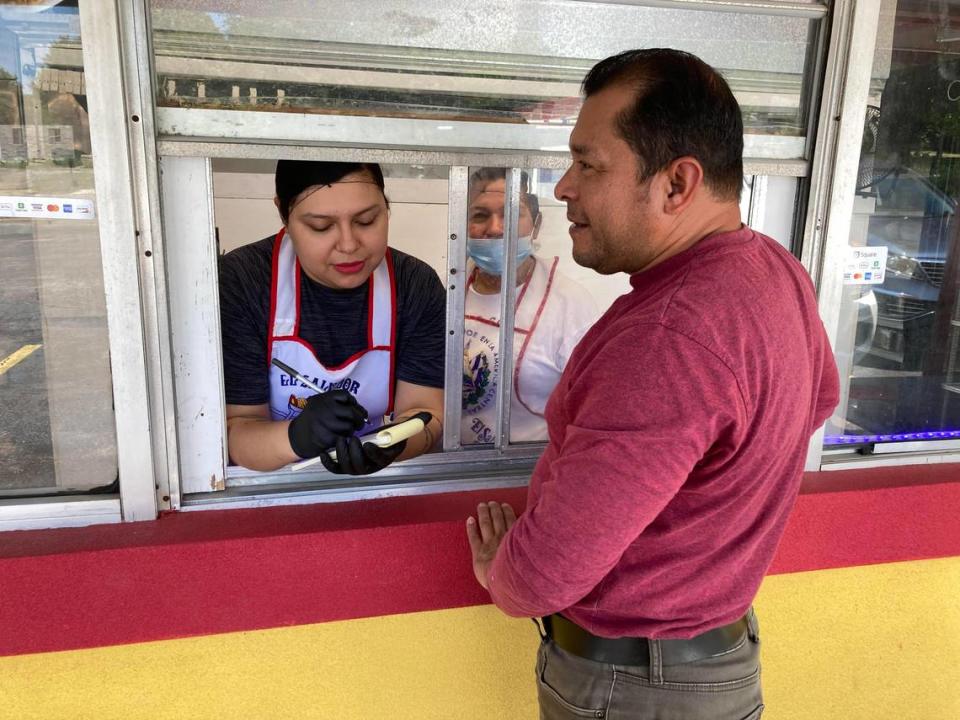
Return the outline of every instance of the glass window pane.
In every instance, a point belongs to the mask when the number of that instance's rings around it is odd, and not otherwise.
[[[44,5],[33,8],[0,3],[0,494],[12,495],[108,485],[118,476],[104,296],[90,144],[77,9]]]
[[[515,443],[547,441],[545,406],[577,342],[616,297],[629,290],[627,275],[602,276],[573,262],[565,206],[554,198],[553,190],[563,171],[531,168],[522,171],[519,219],[515,311],[513,341],[512,402],[510,408],[510,442]],[[466,445],[493,443],[496,435],[496,397],[501,390],[502,360],[499,335],[504,249],[505,168],[471,168],[468,198],[468,286],[465,302],[462,443]]]
[[[385,4],[368,0],[336,4],[286,0],[265,4],[257,0],[152,0],[152,18],[160,106],[180,108],[311,113],[327,115],[326,127],[341,142],[369,142],[373,124],[356,118],[391,118],[389,143],[550,150],[563,150],[580,106],[579,82],[597,60],[629,47],[667,46],[692,51],[720,69],[730,82],[743,108],[749,157],[801,157],[807,116],[811,60],[821,23],[800,17],[631,6],[598,2],[559,3],[547,0],[508,4],[501,0],[403,1]],[[208,131],[217,135],[231,131],[218,121]],[[336,22],[316,21],[336,13]]]
[[[957,239],[957,199],[960,194],[960,104],[960,64],[950,43],[960,36],[960,2],[941,2],[937,6],[898,3],[895,14],[884,15],[874,66],[874,82],[865,119],[845,283],[840,332],[836,341],[837,356],[846,381],[843,402],[827,429],[827,445],[960,437],[960,358],[957,353],[960,331],[960,243]]]

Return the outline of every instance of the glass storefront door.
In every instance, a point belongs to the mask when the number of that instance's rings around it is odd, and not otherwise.
[[[957,214],[960,180],[960,2],[941,0],[935,3],[900,0],[882,20],[893,24],[891,43],[878,43],[863,133],[848,260],[844,269],[844,292],[837,352],[846,391],[843,402],[826,429],[826,446],[960,438],[960,245]]]

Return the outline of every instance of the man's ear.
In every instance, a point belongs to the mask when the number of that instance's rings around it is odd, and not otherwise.
[[[685,156],[672,161],[665,170],[665,179],[669,185],[664,203],[664,212],[673,215],[683,212],[690,204],[703,186],[703,169],[699,161],[695,157]]]

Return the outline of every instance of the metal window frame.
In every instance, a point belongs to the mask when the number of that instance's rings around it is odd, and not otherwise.
[[[337,144],[346,148],[383,146],[387,142],[394,147],[468,151],[477,146],[496,151],[515,152],[535,152],[529,145],[530,127],[498,123],[357,116],[343,116],[308,113],[273,112],[187,107],[156,107],[159,132],[165,141],[177,138],[215,139],[247,143]],[[636,6],[670,10],[716,12],[803,18],[818,22],[827,17],[831,5],[825,0],[615,0],[575,0],[582,3]],[[809,135],[797,137],[750,133],[744,135],[745,153],[767,161],[801,161],[808,156]],[[538,144],[541,152],[566,147],[571,127],[545,124],[536,127]],[[810,44],[809,52],[817,58],[822,57],[822,36],[821,32]],[[468,134],[477,139],[468,147],[455,146],[455,138]],[[213,64],[236,68],[237,63],[227,60],[211,60]],[[182,65],[181,59],[163,57],[161,64],[176,63]],[[817,81],[819,64],[809,69]],[[818,86],[815,81],[806,94],[816,93]],[[439,125],[446,132],[438,133]]]
[[[155,77],[149,0],[124,0],[118,4],[121,34],[122,56],[132,152],[132,175],[139,231],[143,302],[147,347],[147,361],[151,416],[156,501],[158,510],[169,510],[179,504],[179,449],[175,414],[171,410],[174,406],[174,381],[169,304],[167,254],[164,242],[155,110]]]
[[[156,107],[158,131],[162,140],[191,139],[216,140],[241,143],[265,143],[339,146],[343,148],[382,147],[386,144],[400,148],[426,148],[433,150],[471,151],[476,146],[492,152],[533,153],[565,150],[572,129],[570,125],[524,125],[451,120],[441,122],[426,119],[328,115],[324,114],[200,108]],[[807,137],[782,135],[745,133],[743,139],[746,156],[773,161],[803,160]],[[469,147],[458,145],[455,139],[469,136],[473,141]],[[539,150],[530,147],[530,132],[535,131]]]
[[[879,455],[862,455],[855,453],[840,453],[833,455],[825,453],[819,470],[823,472],[914,465],[928,465],[945,463],[949,464],[960,462],[960,452],[954,451],[948,451],[934,452],[929,449],[922,448],[917,450]]]
[[[182,478],[201,478],[201,488],[184,487],[182,509],[219,509],[292,503],[332,502],[524,485],[546,444],[510,444],[508,433],[511,383],[506,383],[498,397],[496,443],[491,447],[460,447],[460,392],[445,393],[444,454],[427,455],[386,468],[375,478],[343,478],[315,470],[293,474],[287,468],[264,474],[233,467],[224,473],[225,432],[210,426],[188,450],[185,434],[192,431],[181,424]],[[516,273],[515,251],[518,240],[521,170],[544,165],[565,168],[570,164],[566,154],[541,156],[494,153],[464,153],[309,146],[307,156],[313,159],[332,159],[382,163],[448,165],[447,321],[446,386],[460,387],[466,261],[465,256],[468,182],[471,165],[505,167],[509,191],[505,208],[509,248],[506,259]],[[161,141],[160,152],[171,152],[161,158],[164,211],[183,213],[185,197],[193,208],[181,217],[166,217],[167,232],[178,236],[180,228],[191,228],[190,242],[179,244],[174,236],[167,239],[170,253],[186,253],[179,261],[170,257],[171,268],[180,268],[169,281],[173,318],[187,317],[176,308],[179,296],[188,290],[193,304],[217,306],[216,284],[209,279],[214,266],[212,216],[213,189],[205,173],[194,173],[193,181],[181,173],[169,174],[169,168],[184,160],[210,169],[210,150],[220,157],[305,158],[300,146],[256,146],[205,142]],[[193,406],[201,393],[220,386],[221,377],[208,371],[221,363],[211,363],[207,352],[187,358],[190,348],[174,340],[177,363],[178,416],[196,419]],[[508,286],[501,296],[501,349],[510,344],[517,288]],[[219,337],[219,316],[215,313],[204,313],[203,338]],[[503,350],[503,377],[511,377],[512,352]],[[783,174],[793,176],[807,164],[792,163]],[[212,411],[217,403],[206,397],[202,405]],[[172,187],[181,201],[172,200]]]
[[[78,526],[157,517],[157,483],[175,473],[168,463],[176,443],[166,443],[170,435],[156,430],[164,427],[166,416],[162,405],[151,401],[158,396],[172,400],[172,387],[162,381],[163,348],[166,331],[161,280],[154,274],[153,240],[159,229],[150,221],[156,214],[157,193],[150,188],[149,169],[156,161],[152,89],[142,82],[153,83],[146,46],[137,40],[150,37],[142,22],[147,15],[145,1],[81,0],[78,5],[85,84],[89,114],[103,280],[106,305],[119,479],[119,497],[80,495],[65,497],[3,500],[0,504],[0,530]]]
[[[448,348],[462,348],[462,315],[467,173],[471,165],[508,167],[519,189],[519,168],[565,168],[570,160],[567,152],[342,146],[281,138],[279,143],[235,135],[231,140],[163,135],[158,123],[148,0],[79,0],[84,63],[92,121],[91,125],[116,413],[121,498],[0,501],[0,529],[61,526],[155,518],[158,508],[206,509],[349,500],[523,485],[544,445],[511,445],[505,436],[509,407],[503,397],[498,400],[499,443],[492,449],[459,448],[459,424],[448,421],[461,413],[457,392],[445,399],[444,447],[454,452],[422,457],[388,470],[376,482],[316,482],[309,472],[295,480],[280,473],[238,473],[225,491],[213,495],[181,497],[178,433],[171,315],[167,306],[179,291],[168,279],[174,268],[161,231],[163,218],[158,166],[160,158],[291,158],[441,165],[450,167],[450,237],[448,241]],[[808,205],[802,225],[802,260],[819,288],[821,316],[833,341],[839,322],[838,258],[846,244],[851,217],[860,128],[876,38],[880,4],[838,0],[833,5],[769,0],[620,0],[626,4],[736,12],[792,15],[821,19],[829,14],[829,41],[815,70],[824,69],[819,111],[806,137],[816,143],[807,159],[745,158],[746,174],[807,177]],[[821,430],[811,441],[806,470],[831,470],[958,461],[960,453],[922,451],[873,457],[823,452]],[[454,205],[463,207],[463,223],[455,221]],[[514,309],[504,296],[504,318]]]
[[[500,351],[500,368],[497,397],[495,406],[496,428],[494,447],[499,451],[510,446],[510,418],[513,395],[514,362],[513,351],[515,336],[514,332],[517,289],[515,280],[518,267],[517,259],[521,177],[521,168],[512,167],[506,171],[504,209],[504,266],[501,278],[508,278],[507,282],[501,281],[498,344]]]
[[[467,282],[466,271],[466,249],[469,167],[464,165],[451,165],[448,171],[448,223],[447,272],[445,280],[447,287],[447,299],[443,434],[443,450],[447,452],[460,449],[461,443],[462,396],[459,390],[462,384],[462,366],[446,360],[456,356],[457,352],[463,353],[464,336],[465,295]]]
[[[121,500],[116,497],[92,496],[72,496],[52,502],[42,498],[0,500],[0,531],[42,529],[68,527],[80,527],[97,524],[116,523],[121,522]]]
[[[771,15],[781,15],[814,19],[819,19],[825,16],[829,10],[828,3],[815,0],[808,2],[797,2],[789,0],[617,0],[616,4],[675,9]],[[572,0],[576,2],[598,3],[598,0]]]
[[[548,151],[537,152],[434,149],[402,149],[378,147],[344,147],[320,144],[307,145],[288,142],[275,143],[160,137],[157,141],[157,152],[160,157],[186,157],[228,159],[259,159],[263,160],[294,159],[324,161],[367,162],[385,164],[433,165],[447,167],[466,166],[486,166],[555,169],[565,170],[570,164],[570,152]],[[744,175],[767,175],[791,177],[806,177],[811,164],[805,159],[772,159],[744,157]]]
[[[880,13],[880,3],[858,3],[853,0],[838,0],[834,7],[823,94],[819,112],[816,150],[812,158],[807,211],[801,260],[810,273],[818,292],[820,314],[831,343],[835,344],[840,321],[840,302],[842,291],[842,278],[839,271],[848,241],[851,224],[863,118],[867,101]],[[806,471],[819,471],[824,465],[823,426],[811,438],[805,465]]]
[[[373,147],[345,147],[319,143],[292,142],[289,137],[283,143],[249,142],[240,139],[243,133],[236,133],[233,141],[163,136],[158,143],[159,153],[171,157],[292,158],[384,163],[445,165],[449,167],[449,235],[448,240],[447,385],[459,387],[459,364],[448,360],[462,353],[463,282],[455,282],[456,274],[465,272],[462,243],[466,227],[457,218],[465,216],[467,174],[471,165],[491,165],[509,168],[512,176],[517,168],[530,167],[564,168],[570,163],[567,152],[467,151],[451,149],[393,149]],[[444,447],[456,456],[414,460],[386,473],[383,481],[363,485],[322,482],[308,474],[295,480],[285,473],[249,474],[233,472],[226,479],[228,498],[222,495],[223,501],[234,507],[246,488],[255,488],[260,498],[249,502],[261,503],[284,488],[314,502],[325,497],[379,497],[400,492],[420,492],[437,482],[430,475],[438,460],[450,471],[466,470],[479,450],[460,448],[459,423],[452,422],[461,415],[457,393],[447,393],[445,397],[446,422],[444,432]],[[745,170],[749,174],[805,177],[812,165],[808,160],[746,159]],[[508,436],[509,404],[502,394],[498,397],[497,416],[498,433],[494,453],[510,449]],[[185,505],[221,506],[220,501],[192,496],[185,499]],[[502,318],[512,314],[513,306],[507,293],[502,293]],[[540,449],[526,448],[524,454],[528,463],[539,454]],[[496,472],[490,471],[483,482],[497,482]],[[408,482],[396,484],[395,475],[407,476]],[[501,348],[513,333],[503,336],[503,323],[501,329]],[[515,189],[519,194],[519,172]],[[498,458],[495,453],[486,462]],[[511,387],[504,386],[507,395]]]
[[[160,195],[162,200],[168,270],[167,281],[171,333],[169,338],[174,359],[173,380],[176,388],[174,420],[177,432],[180,463],[176,493],[171,493],[172,506],[179,507],[181,493],[200,487],[208,491],[224,490],[227,456],[225,404],[219,300],[217,254],[214,220],[214,191],[210,158],[161,157]]]
[[[110,354],[119,479],[119,498],[84,496],[59,497],[55,500],[6,500],[0,503],[0,529],[59,527],[154,519],[159,508],[170,507],[169,494],[177,485],[176,439],[169,409],[173,404],[163,259],[156,172],[156,141],[148,7],[145,0],[79,0],[79,9],[84,76],[91,125],[90,129]]]
[[[857,74],[869,76],[879,7],[869,3],[858,10],[853,0],[841,0],[834,4],[829,31],[825,24],[817,41],[814,92],[824,87],[818,115],[810,118],[807,141],[818,141],[809,159],[745,158],[745,172],[756,175],[778,175],[809,178],[809,207],[803,227],[802,259],[819,287],[822,278],[824,248],[839,232],[842,222],[836,214],[843,200],[842,183],[837,182],[836,169],[858,144],[849,142],[851,127],[857,128],[854,92]],[[158,112],[193,113],[182,117],[202,124],[188,135],[162,135],[158,144],[159,153],[172,156],[263,158],[288,157],[366,161],[386,163],[435,164],[450,166],[450,236],[448,240],[448,350],[462,347],[462,283],[455,282],[455,273],[465,271],[461,263],[464,228],[459,228],[454,209],[463,199],[455,188],[469,165],[494,165],[511,168],[528,167],[564,168],[569,161],[567,152],[473,151],[438,147],[427,149],[391,149],[367,146],[338,147],[313,140],[296,142],[285,133],[250,142],[249,132],[236,126],[237,111],[228,111],[235,118],[230,140],[210,140],[209,124],[198,115],[209,110],[180,110],[160,108]],[[830,10],[826,3],[747,2],[668,0],[664,2],[636,2],[641,5],[793,15],[822,20]],[[459,403],[455,393],[447,393],[444,447],[449,450],[459,449]],[[397,492],[397,488],[334,488],[319,486],[316,496],[363,496],[367,492]],[[499,432],[496,449],[510,447],[506,432],[510,407],[501,395],[497,409]],[[821,469],[822,429],[811,440],[806,469]],[[821,294],[821,313],[829,330],[838,320],[828,315],[839,311]],[[403,484],[408,492],[420,492],[424,486],[417,482]],[[405,468],[415,476],[425,471],[414,462]],[[468,450],[454,462],[466,462],[475,451]],[[871,50],[864,52],[864,40],[869,41]],[[454,364],[448,362],[447,375],[451,375]],[[504,318],[514,308],[504,306]],[[283,481],[268,475],[263,480]],[[826,230],[832,223],[833,235]],[[186,129],[181,123],[178,134]]]
[[[150,213],[142,198],[150,196],[146,167],[154,156],[152,123],[148,129],[141,126],[143,116],[136,45],[129,44],[137,35],[135,4],[108,0],[80,0],[79,7],[86,91],[91,122],[90,132],[93,157],[114,396],[121,511],[124,520],[154,520],[158,510],[156,487],[159,459],[166,475],[167,449],[162,446],[163,433],[154,432],[154,417],[163,417],[152,402],[151,385],[155,386],[161,364],[159,323],[152,257],[153,227],[143,221]]]
[[[223,416],[224,402],[213,210],[214,190],[211,177],[211,158],[180,154],[161,157],[161,184],[169,268],[168,289],[176,390],[175,405],[179,437],[181,494],[174,507],[244,507],[261,505],[294,496],[305,502],[357,499],[524,484],[543,450],[544,443],[511,445],[508,436],[511,382],[500,384],[509,397],[498,394],[497,417],[498,437],[493,447],[460,447],[460,392],[445,393],[444,454],[426,455],[385,469],[375,478],[346,479],[317,470],[293,474],[287,468],[264,474],[226,465],[226,424]],[[449,167],[449,207],[447,337],[445,367],[447,387],[460,388],[466,272],[466,237],[469,165],[460,164]],[[506,171],[510,190],[505,209],[508,225],[508,263],[516,274],[521,168],[511,167]],[[512,377],[512,332],[516,287],[509,284],[501,297],[503,316],[499,343],[507,355],[500,361],[503,377]],[[282,157],[291,148],[273,148],[270,157]],[[360,150],[357,162],[370,162],[370,151]],[[480,155],[478,164],[491,165],[494,157]],[[333,157],[344,160],[339,149],[328,149]],[[524,158],[509,156],[512,163]]]

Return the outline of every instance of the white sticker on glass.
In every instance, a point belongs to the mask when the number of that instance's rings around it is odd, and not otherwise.
[[[87,220],[95,218],[95,208],[93,200],[73,198],[27,197],[7,196],[0,196],[0,217],[40,218],[45,219]]]
[[[848,285],[882,284],[884,281],[887,270],[888,247],[884,246],[876,247],[848,247],[846,257],[842,267],[843,277],[843,284]]]

